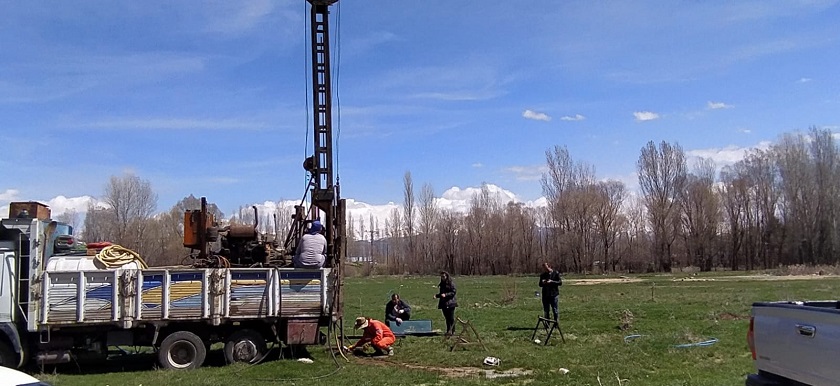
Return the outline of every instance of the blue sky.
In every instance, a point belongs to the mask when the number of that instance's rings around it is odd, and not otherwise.
[[[840,4],[836,1],[539,1],[535,2],[342,0],[331,8],[332,60],[334,73],[336,152],[343,196],[376,206],[403,200],[403,173],[411,171],[417,191],[425,182],[454,200],[484,183],[494,184],[521,201],[538,201],[546,149],[565,144],[575,159],[595,165],[599,178],[616,178],[635,186],[635,164],[641,147],[649,140],[679,142],[691,155],[712,157],[723,164],[737,160],[747,148],[766,146],[780,134],[815,126],[840,131]],[[300,165],[313,146],[308,117],[308,4],[303,0],[223,2],[94,1],[28,2],[0,0],[0,141],[5,145],[0,163],[0,206],[11,200],[42,200],[61,210],[102,194],[109,176],[130,172],[150,181],[159,195],[159,210],[166,210],[187,194],[205,195],[228,214],[239,205],[302,197],[306,177]]]

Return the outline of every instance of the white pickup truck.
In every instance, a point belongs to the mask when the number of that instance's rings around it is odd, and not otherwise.
[[[758,374],[750,374],[746,380],[746,386],[792,385],[840,385],[840,364],[838,364],[837,350],[840,345],[840,301],[809,301],[807,302],[761,302],[753,304],[747,339]]]

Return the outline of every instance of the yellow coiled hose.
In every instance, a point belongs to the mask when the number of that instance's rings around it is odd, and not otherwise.
[[[147,269],[148,267],[146,263],[137,252],[121,246],[119,245],[111,245],[104,248],[98,253],[96,254],[95,259],[101,263],[105,268],[116,268],[135,261],[138,263],[140,269]]]

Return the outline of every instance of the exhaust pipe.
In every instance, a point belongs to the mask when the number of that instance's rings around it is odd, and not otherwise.
[[[45,351],[39,352],[36,356],[36,363],[40,365],[68,363],[73,359],[69,350],[57,350],[55,351]]]

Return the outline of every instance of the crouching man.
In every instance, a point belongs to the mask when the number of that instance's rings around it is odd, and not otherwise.
[[[346,348],[356,354],[362,354],[366,345],[370,344],[375,350],[374,355],[393,355],[393,350],[392,345],[395,341],[395,337],[392,331],[385,324],[379,321],[361,316],[355,319],[354,327],[356,330],[363,329],[363,336],[357,343]]]

